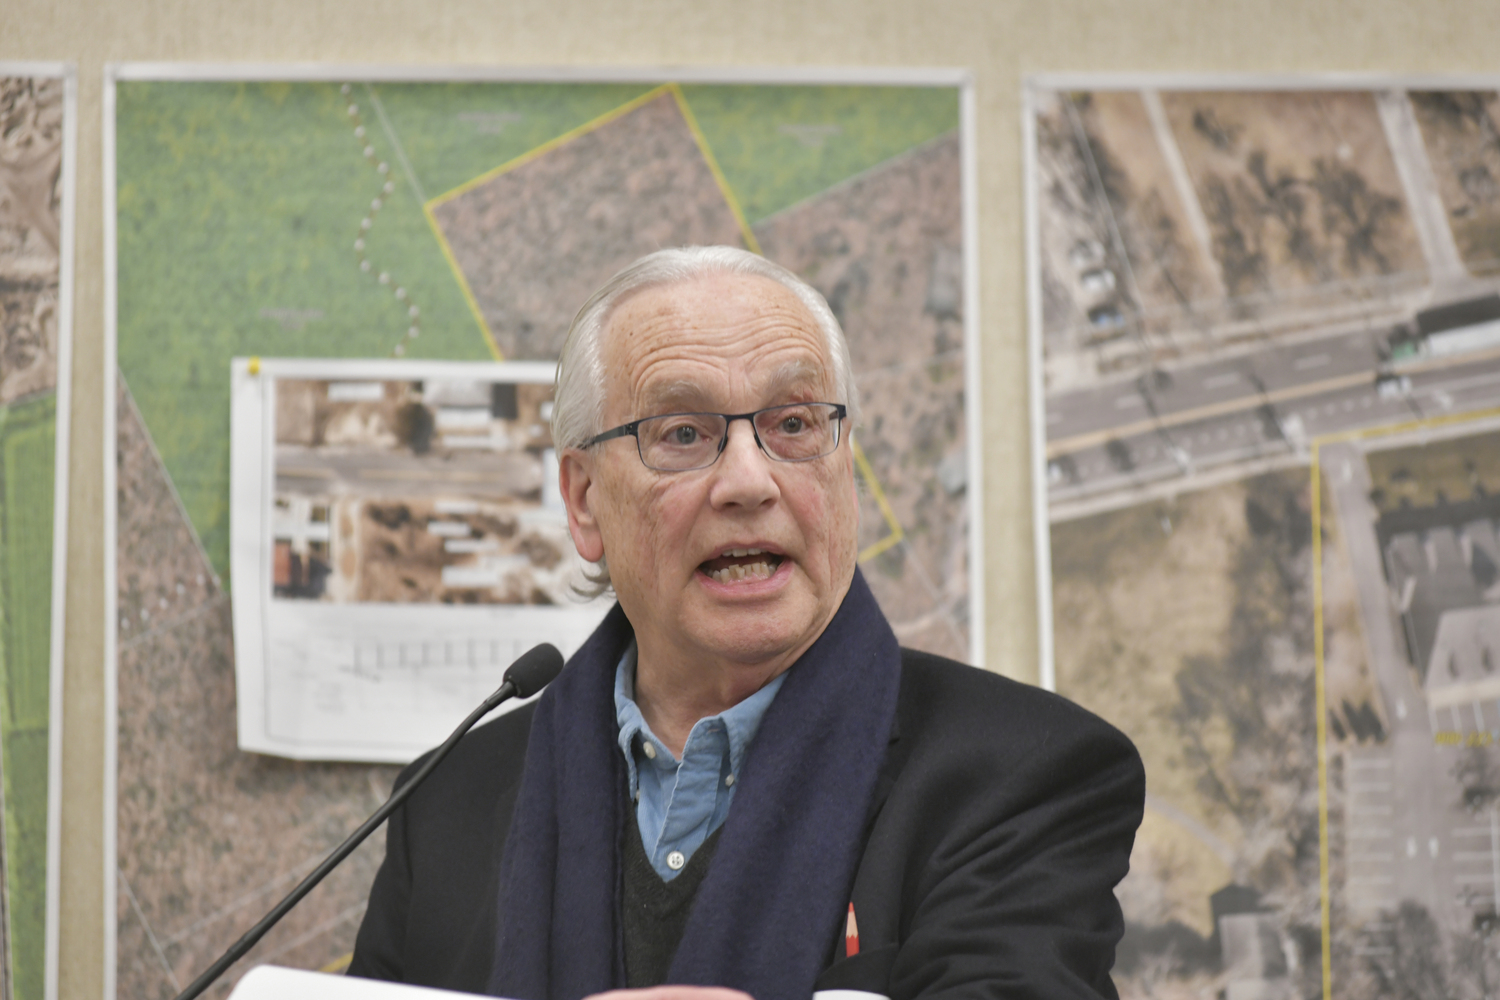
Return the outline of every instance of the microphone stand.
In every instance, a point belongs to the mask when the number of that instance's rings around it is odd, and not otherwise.
[[[551,644],[541,644],[526,653],[508,669],[502,685],[468,716],[407,781],[393,792],[387,801],[330,854],[283,899],[214,963],[177,996],[175,1000],[192,1000],[197,997],[243,956],[281,919],[352,852],[402,804],[481,718],[501,703],[515,696],[527,697],[547,684],[562,666],[562,656]]]

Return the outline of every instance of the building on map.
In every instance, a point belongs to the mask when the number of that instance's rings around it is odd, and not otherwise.
[[[1225,968],[1225,1000],[1290,1000],[1293,994],[1288,957],[1289,951],[1280,932],[1278,920],[1275,914],[1262,912],[1227,915],[1220,918],[1218,928],[1222,943]]]
[[[1229,884],[1209,897],[1214,926],[1213,943],[1217,943],[1224,973],[1224,1000],[1289,1000],[1293,995],[1291,975],[1296,969],[1296,951],[1282,931],[1279,917],[1263,905],[1258,890],[1239,884]]]
[[[1457,612],[1500,605],[1500,542],[1495,525],[1500,518],[1500,498],[1481,494],[1470,500],[1439,503],[1421,508],[1407,507],[1385,513],[1376,525],[1394,605],[1398,609],[1409,659],[1427,684],[1445,686],[1454,678],[1445,659],[1435,654],[1446,617]],[[1463,615],[1447,626],[1448,635],[1457,636],[1465,627]],[[1448,681],[1434,675],[1435,670],[1449,673]],[[1445,640],[1445,649],[1452,651],[1454,639]]]
[[[1487,604],[1479,606],[1449,610],[1440,616],[1424,685],[1429,707],[1435,711],[1500,699],[1500,604]]]
[[[331,570],[329,505],[300,497],[277,497],[273,520],[273,588],[276,596],[315,598],[321,597]]]

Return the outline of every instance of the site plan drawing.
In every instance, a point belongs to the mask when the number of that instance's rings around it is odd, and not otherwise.
[[[1061,77],[1027,85],[1029,251],[1041,581],[1049,676],[1057,690],[1116,723],[1139,745],[1148,769],[1147,811],[1120,895],[1127,923],[1114,976],[1124,998],[1490,996],[1500,985],[1500,673],[1500,81]]]
[[[571,603],[572,554],[548,491],[547,379],[501,374],[501,365],[550,371],[573,311],[616,270],[659,246],[720,242],[757,251],[797,272],[826,295],[847,332],[865,416],[852,435],[861,502],[860,566],[903,644],[968,660],[982,651],[976,417],[977,297],[969,78],[959,71],[612,72],[240,67],[114,66],[106,82],[106,149],[112,398],[111,524],[115,746],[116,995],[170,998],[388,793],[398,762],[435,743],[496,685],[511,652],[545,637],[565,648],[603,608]],[[243,961],[335,969],[346,961],[382,845],[375,837]],[[260,665],[283,670],[285,702],[251,705],[244,682],[255,607],[261,639],[309,638],[285,656],[263,644]],[[242,448],[230,412],[242,389],[261,415],[258,447]],[[240,501],[244,462],[259,463],[260,500]],[[452,473],[443,489],[428,488],[438,462]],[[401,726],[378,714],[405,698]],[[242,540],[240,513],[263,520]],[[421,366],[475,365],[461,376]]]
[[[0,61],[0,1000],[56,997],[58,856],[60,831],[61,695],[66,553],[68,440],[76,108],[76,76],[70,66]]]
[[[556,477],[557,461],[548,426],[555,366],[544,363],[507,363],[236,359],[232,375],[231,519],[238,733],[240,749],[300,758],[406,762],[445,739],[455,723],[491,692],[506,667],[537,642],[551,642],[569,656],[602,619],[610,602],[586,599],[588,569],[571,544]]]

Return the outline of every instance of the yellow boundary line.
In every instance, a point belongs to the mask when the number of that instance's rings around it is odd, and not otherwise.
[[[318,972],[333,974],[343,973],[352,963],[353,953],[352,951],[317,969]]]
[[[734,192],[722,170],[679,85],[675,82],[667,85],[673,95],[678,107],[739,227],[747,249],[761,256],[762,251]]]
[[[859,472],[864,479],[890,531],[888,535],[869,546],[858,554],[858,561],[864,562],[881,554],[893,547],[904,539],[904,531],[888,501],[866,456],[852,435],[850,441],[854,459]]]
[[[665,85],[674,96],[677,106],[739,227],[747,249],[761,256],[763,252],[734,191],[722,169],[679,84],[675,82]],[[857,559],[864,562],[882,554],[905,539],[904,530],[894,512],[865,454],[851,433],[850,441],[856,465],[891,532],[859,553]]]
[[[1331,1000],[1331,903],[1329,877],[1328,792],[1327,765],[1326,694],[1324,663],[1324,623],[1322,593],[1321,486],[1318,449],[1320,443],[1314,442],[1311,448],[1311,492],[1314,625],[1315,687],[1318,792],[1320,913],[1322,946],[1321,965],[1323,998]]]
[[[760,246],[732,188],[678,83],[670,82],[653,88],[630,101],[470,179],[424,203],[423,210],[429,225],[492,354],[498,360],[503,360],[503,355],[469,283],[446,237],[436,219],[434,210],[495,178],[529,163],[569,142],[616,120],[659,98],[664,94],[670,93],[735,220],[747,248],[760,255]]]
[[[485,320],[481,309],[445,235],[442,231],[432,211],[432,201],[422,205],[423,212],[464,298],[488,348],[496,361],[504,361],[503,354]]]
[[[736,196],[693,112],[679,84],[674,82],[667,85],[695,141],[738,225],[748,250],[763,257],[763,252]],[[857,558],[861,563],[882,554],[904,540],[905,533],[889,502],[867,457],[851,433],[850,442],[857,468],[867,484],[890,533],[861,551]]]
[[[498,361],[505,359],[453,251],[433,213],[436,208],[501,175],[529,163],[568,142],[614,121],[667,93],[671,95],[739,228],[748,250],[762,255],[761,248],[734,192],[678,83],[670,82],[654,88],[624,104],[562,134],[427,201],[423,206],[423,212],[490,351]],[[851,435],[854,458],[891,533],[860,552],[858,558],[862,562],[879,555],[904,540],[904,532],[866,456]]]
[[[1381,427],[1361,429],[1317,437],[1311,442],[1310,451],[1314,626],[1315,691],[1318,774],[1320,914],[1322,934],[1322,980],[1324,1000],[1332,1000],[1331,951],[1331,911],[1328,813],[1326,680],[1325,676],[1322,544],[1321,475],[1319,451],[1322,446],[1381,437],[1500,417],[1500,408],[1482,411],[1413,420]]]
[[[609,111],[495,167],[427,201],[423,206],[423,211],[487,345],[496,360],[503,361],[503,354],[486,320],[469,283],[435,217],[434,209],[499,176],[525,165],[568,142],[614,121],[669,92],[673,84],[663,84]]]
[[[453,188],[430,199],[427,204],[432,207],[436,207],[465,193],[501,175],[528,163],[572,140],[597,129],[625,115],[667,92],[674,84],[664,84],[654,88],[616,108],[606,112],[592,119]]]

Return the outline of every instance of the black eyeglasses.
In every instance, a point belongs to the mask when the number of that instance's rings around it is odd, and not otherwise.
[[[586,448],[618,437],[635,436],[641,461],[652,470],[672,472],[701,469],[714,464],[725,449],[729,424],[740,419],[750,421],[758,447],[771,459],[784,462],[804,462],[830,455],[839,445],[842,420],[848,415],[846,405],[827,403],[792,403],[740,414],[678,413],[643,418],[608,430],[583,442]]]

